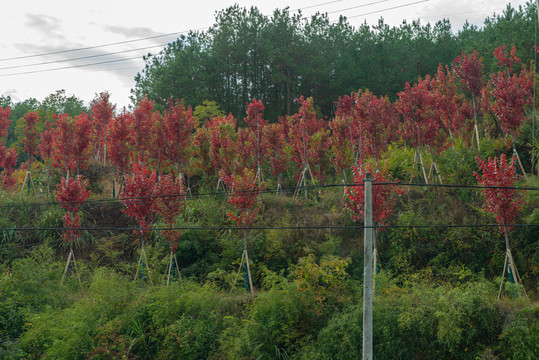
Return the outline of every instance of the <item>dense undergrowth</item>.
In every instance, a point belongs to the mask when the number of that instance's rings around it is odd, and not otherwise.
[[[147,242],[146,282],[134,278],[140,243],[137,235],[125,230],[84,231],[74,248],[82,285],[72,270],[66,281],[61,281],[69,246],[61,241],[62,210],[43,196],[28,200],[25,195],[4,195],[0,223],[3,228],[0,238],[0,358],[15,359],[360,359],[361,355],[363,231],[349,228],[289,230],[296,226],[352,226],[341,187],[309,189],[308,198],[293,199],[290,195],[262,194],[262,207],[253,225],[264,228],[247,232],[249,252],[256,291],[253,298],[243,287],[243,273],[238,274],[244,232],[217,228],[230,226],[224,194],[195,197],[189,201],[177,225],[191,227],[183,232],[176,255],[181,273],[170,286],[165,286],[169,247],[159,231],[152,231]],[[467,188],[408,187],[397,201],[391,223],[397,226],[376,233],[382,271],[376,276],[374,304],[374,354],[377,359],[535,359],[539,353],[539,309],[537,305],[539,276],[538,227],[516,227],[511,234],[511,246],[528,298],[520,285],[505,283],[501,299],[496,301],[505,252],[503,239],[498,227],[448,227],[412,228],[403,225],[496,224],[481,208],[483,200],[480,190]],[[455,145],[436,159],[446,184],[474,184],[474,151]],[[120,201],[90,203],[83,208],[83,226],[107,228],[132,228],[136,224],[122,213]],[[417,182],[412,152],[402,148],[388,152],[387,167],[403,182]],[[527,205],[519,215],[519,224],[539,224],[539,191],[527,191]],[[94,179],[94,200],[111,196],[104,181],[108,170],[93,164],[85,175]],[[214,179],[191,179],[194,193],[213,193]],[[497,155],[505,148],[484,144],[483,157]],[[539,187],[537,176],[530,176],[519,185]],[[46,179],[35,176],[38,187],[46,193]],[[284,187],[295,185],[291,178],[284,181]],[[327,183],[339,183],[341,179],[328,179]],[[39,228],[35,231],[25,231],[21,228]],[[267,188],[276,186],[268,179]]]

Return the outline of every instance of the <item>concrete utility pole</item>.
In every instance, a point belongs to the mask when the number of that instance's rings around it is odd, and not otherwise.
[[[371,174],[367,172],[365,180],[365,198],[364,239],[364,279],[363,302],[363,360],[373,360],[373,355],[372,317],[373,295],[373,226],[372,195],[372,181]]]

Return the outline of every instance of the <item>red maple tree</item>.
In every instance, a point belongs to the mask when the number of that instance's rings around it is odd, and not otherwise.
[[[92,153],[92,124],[87,114],[83,113],[73,118],[66,114],[58,116],[56,116],[56,126],[53,135],[53,151],[52,155],[54,160],[54,165],[62,169],[67,172],[76,173],[87,167],[89,159]]]
[[[351,217],[353,221],[360,221],[364,218],[365,204],[365,187],[364,180],[367,173],[370,173],[374,183],[384,183],[380,185],[374,185],[372,188],[372,198],[373,220],[377,225],[384,226],[390,223],[390,217],[392,213],[398,196],[404,192],[398,185],[386,183],[393,183],[397,181],[386,169],[376,170],[370,163],[365,164],[352,165],[354,186],[345,188],[347,197],[345,206],[352,211]]]
[[[155,121],[154,117],[156,116],[154,109],[155,102],[150,100],[145,96],[138,103],[134,111],[131,123],[132,141],[134,156],[134,162],[141,162],[146,160],[150,155],[151,150],[155,148],[154,143],[155,143],[155,139],[153,126]]]
[[[243,119],[247,125],[252,135],[248,136],[255,141],[249,139],[249,143],[253,142],[254,148],[253,154],[256,158],[256,163],[257,171],[261,171],[261,162],[262,162],[266,152],[266,142],[264,137],[265,135],[264,128],[268,125],[267,121],[263,119],[264,106],[261,100],[256,100],[256,99],[248,104],[246,109],[247,117]]]
[[[125,214],[135,219],[139,228],[139,233],[143,240],[148,231],[156,211],[156,203],[154,198],[156,194],[156,186],[157,176],[155,171],[150,172],[143,164],[136,163],[133,167],[131,175],[125,179],[125,186],[123,191],[120,196],[121,200],[125,207],[123,210]]]
[[[192,158],[193,170],[202,175],[212,176],[216,174],[216,169],[212,165],[211,147],[210,140],[211,136],[210,131],[206,123],[205,125],[198,128],[196,130],[192,140],[193,157]]]
[[[34,155],[38,152],[39,146],[39,130],[36,126],[39,121],[39,115],[35,112],[29,112],[24,116],[23,131],[23,135],[22,142],[24,146],[24,150],[28,152],[28,170],[30,170],[31,162]]]
[[[209,120],[206,124],[208,128],[210,137],[209,139],[210,145],[210,156],[212,164],[221,178],[230,177],[234,171],[234,164],[237,154],[237,145],[236,147],[237,136],[236,127],[237,123],[235,118],[230,114],[225,117],[215,117]]]
[[[224,180],[227,185],[231,190],[228,200],[236,209],[236,211],[229,211],[226,215],[240,227],[247,227],[251,226],[259,210],[259,202],[258,197],[260,189],[257,182],[256,175],[253,170],[243,169],[243,172],[229,177],[225,177]]]
[[[193,112],[190,106],[186,108],[184,100],[178,100],[174,101],[170,100],[169,108],[165,111],[166,143],[165,151],[164,155],[171,163],[176,164],[180,173],[184,174],[188,172],[187,167],[194,150],[191,145],[195,130],[198,126],[198,120],[193,117]]]
[[[183,183],[183,179],[178,177],[174,179],[168,175],[163,175],[157,185],[156,193],[157,197],[156,211],[162,219],[165,226],[169,229],[165,229],[163,233],[170,245],[171,251],[174,252],[177,250],[179,237],[180,237],[183,231],[176,229],[170,229],[174,226],[176,217],[182,212],[185,204],[186,189]]]
[[[476,162],[481,172],[482,173],[474,172],[474,174],[482,186],[494,188],[484,188],[482,191],[485,198],[485,203],[483,207],[485,211],[494,215],[502,233],[506,236],[512,228],[510,224],[514,223],[518,214],[525,204],[525,202],[522,191],[506,187],[515,187],[518,180],[515,164],[517,159],[514,156],[509,163],[505,154],[503,154],[498,158],[489,158],[485,161],[476,156]]]
[[[506,67],[509,75],[512,72],[513,66],[520,62],[520,59],[514,54],[516,53],[515,46],[512,47],[509,53],[506,52],[507,48],[506,45],[499,45],[492,54],[496,57],[497,61],[498,59],[497,65]]]
[[[107,127],[107,137],[109,141],[110,157],[111,161],[116,165],[122,174],[124,174],[130,169],[131,159],[130,145],[132,142],[132,135],[131,129],[133,118],[131,113],[125,111],[120,114],[112,118]]]
[[[419,79],[417,84],[411,86],[407,81],[404,92],[398,92],[398,99],[395,105],[398,112],[403,116],[402,131],[403,135],[411,144],[419,149],[422,146],[427,146],[432,151],[438,153],[444,149],[448,144],[448,132],[445,132],[442,120],[442,114],[436,103],[436,95],[434,90],[432,77],[428,76],[423,79]]]
[[[342,173],[343,181],[345,180],[344,174],[346,169],[350,168],[355,159],[355,154],[351,126],[351,115],[342,114],[344,113],[338,107],[334,118],[330,121],[329,126],[332,132],[331,143],[332,161],[337,172]]]
[[[454,61],[454,66],[453,68],[462,85],[471,93],[474,118],[474,126],[477,146],[479,150],[479,133],[477,121],[476,103],[476,99],[480,97],[483,86],[483,75],[484,65],[476,50],[474,50],[471,54],[467,54],[464,50]]]
[[[314,108],[314,104],[312,96],[306,99],[302,96],[295,100],[300,104],[300,108],[296,114],[287,117],[288,127],[288,140],[291,150],[291,159],[297,166],[300,171],[296,176],[296,180],[301,176],[301,172],[304,171],[312,165],[319,165],[312,162],[309,156],[311,154],[310,150],[312,145],[311,139],[320,130],[325,129],[326,125],[323,119],[318,118]]]
[[[0,166],[3,169],[1,177],[2,181],[2,187],[5,189],[9,189],[13,188],[15,181],[13,175],[15,166],[17,162],[17,154],[14,148],[9,149],[5,146],[7,139],[8,132],[10,123],[11,110],[9,107],[5,108],[0,107]]]
[[[57,186],[57,190],[54,192],[56,200],[60,203],[60,205],[66,212],[63,218],[64,227],[67,228],[62,238],[68,243],[80,237],[80,223],[81,221],[79,209],[83,202],[87,200],[91,194],[91,190],[87,190],[88,180],[83,180],[81,175],[79,175],[75,178],[67,179],[62,176],[61,181]]]
[[[106,160],[107,134],[107,128],[114,115],[115,105],[110,104],[110,94],[105,91],[96,96],[92,102],[91,111],[91,116],[96,146],[95,147],[97,159],[101,156]]]
[[[511,68],[521,60],[515,56],[515,48],[513,47],[509,55],[505,51],[505,46],[499,46],[494,53],[498,60],[498,64],[506,67],[506,71],[502,71],[491,75],[488,86],[489,94],[492,100],[490,106],[500,123],[500,127],[504,132],[512,137],[513,144],[520,131],[520,127],[523,121],[526,117],[525,111],[533,102],[533,80],[534,76],[531,70],[524,67],[519,74],[511,74]]]
[[[285,151],[286,143],[286,137],[282,121],[277,123],[274,123],[264,127],[264,138],[266,141],[266,154],[268,159],[270,175],[277,177],[279,186],[281,181],[281,174],[285,172],[289,161],[289,154]]]
[[[472,117],[472,110],[470,104],[458,90],[456,72],[447,66],[445,68],[440,64],[433,80],[433,87],[436,107],[441,111],[439,113],[441,122],[447,130],[450,137],[456,136],[463,136],[470,132],[470,124],[466,120]]]

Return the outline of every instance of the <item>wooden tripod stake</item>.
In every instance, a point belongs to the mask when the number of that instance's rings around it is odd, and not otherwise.
[[[135,281],[137,280],[139,271],[139,266],[141,269],[141,281],[143,285],[145,281],[144,272],[145,266],[147,266],[148,262],[145,250],[144,244],[144,240],[143,238],[142,243],[141,250],[137,265],[135,277]],[[153,286],[153,283],[151,277],[151,273],[148,267],[148,276],[150,280],[150,282]]]
[[[28,197],[30,194],[30,187],[32,187],[34,191],[34,195],[38,196],[37,195],[37,192],[36,192],[33,180],[30,171],[27,171],[22,185],[21,188],[21,195],[24,190],[25,186],[27,183],[28,181]]]
[[[298,181],[296,189],[294,193],[294,200],[300,194],[302,186],[303,188],[304,186],[305,194],[305,198],[309,197],[308,196],[307,183],[307,178],[309,175],[312,181],[314,178],[311,171],[310,167],[307,163],[306,165],[302,171],[302,172]]]
[[[172,281],[174,277],[173,271],[174,267],[176,269],[180,282],[181,285],[183,285],[182,279],[181,277],[177,259],[175,254],[174,254],[172,250],[171,250],[170,254],[169,263],[167,267],[167,287],[169,284],[172,276]]]
[[[512,255],[511,250],[509,246],[509,238],[507,232],[507,227],[504,226],[505,230],[504,233],[506,245],[506,251],[503,270],[502,275],[500,286],[498,294],[498,300],[500,298],[503,287],[506,269],[508,264],[509,266],[508,270],[513,275],[514,281],[518,284],[519,282],[522,286],[522,283]],[[524,295],[527,297],[524,287],[522,287]]]
[[[244,248],[241,259],[239,269],[234,281],[232,289],[235,285],[243,267],[244,263],[247,269],[247,273],[250,291],[251,295],[252,295],[254,296],[254,292],[253,288],[248,255],[247,246],[246,230],[244,228],[244,238],[243,240]]]
[[[62,282],[63,282],[67,274],[70,267],[71,263],[73,263],[78,279],[80,285],[82,290],[82,285],[81,283],[80,276],[76,262],[73,250],[73,244],[74,243],[70,242],[70,250],[66,264],[63,275],[61,281]]]

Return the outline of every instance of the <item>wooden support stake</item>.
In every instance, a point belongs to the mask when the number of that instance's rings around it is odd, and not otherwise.
[[[174,254],[171,249],[169,263],[167,266],[167,286],[169,285],[171,277],[173,282],[174,275],[172,274],[172,270],[175,266],[180,282],[180,284],[183,285],[182,279],[181,277],[177,259],[175,254]]]
[[[71,264],[72,262],[75,269],[81,290],[82,290],[82,285],[79,272],[78,273],[78,268],[76,262],[73,250],[73,244],[74,243],[70,242],[70,250],[66,264],[63,275],[61,281],[62,283],[64,280],[66,275]]]

